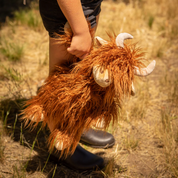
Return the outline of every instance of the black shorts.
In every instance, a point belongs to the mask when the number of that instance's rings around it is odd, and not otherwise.
[[[49,33],[50,37],[54,37],[54,33],[62,34],[63,32],[63,28],[67,20],[61,10],[57,2],[57,0],[39,0],[39,8],[42,19],[44,26]],[[96,24],[96,16],[100,13],[101,9],[101,4],[102,0],[81,0],[81,2],[84,13],[85,16],[90,23],[92,29]]]

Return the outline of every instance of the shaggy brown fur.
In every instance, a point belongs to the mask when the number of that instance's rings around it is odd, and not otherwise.
[[[134,80],[134,73],[133,71],[135,66],[139,68],[144,67],[143,61],[143,53],[140,52],[140,49],[136,48],[136,45],[127,45],[123,48],[116,46],[115,41],[116,36],[109,35],[110,39],[106,45],[101,46],[97,46],[91,50],[91,52],[85,59],[80,61],[75,57],[72,65],[67,64],[63,66],[56,66],[56,70],[46,80],[44,86],[42,86],[37,96],[34,97],[26,103],[26,107],[24,110],[22,119],[26,119],[26,124],[31,118],[35,118],[36,124],[30,123],[30,125],[36,126],[41,119],[43,113],[43,122],[44,126],[47,124],[51,132],[50,138],[49,139],[50,147],[52,149],[56,140],[63,141],[63,148],[60,154],[66,156],[73,153],[77,145],[84,130],[89,128],[91,125],[95,124],[104,117],[105,124],[104,128],[106,129],[111,121],[115,122],[118,118],[118,110],[121,106],[122,100],[125,95],[129,96],[131,93],[131,85]],[[112,82],[110,86],[105,88],[100,87],[95,81],[92,72],[92,67],[98,64],[108,69],[112,79]],[[60,42],[70,45],[71,39],[70,32],[60,37]]]

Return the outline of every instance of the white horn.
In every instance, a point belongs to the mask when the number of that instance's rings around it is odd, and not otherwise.
[[[124,40],[128,39],[132,39],[133,37],[133,36],[127,33],[120,33],[116,38],[116,45],[120,47],[124,48]]]
[[[140,76],[146,76],[152,73],[155,67],[156,63],[156,61],[154,60],[145,68],[141,68],[140,71],[138,67],[135,67],[134,72],[135,75]]]
[[[97,65],[98,66],[94,66],[93,69],[93,76],[96,83],[102,87],[107,87],[111,84],[111,80],[110,78],[108,69],[104,69],[101,67]]]
[[[96,36],[95,38],[98,45],[100,46],[108,43],[108,42],[101,38],[102,37]]]

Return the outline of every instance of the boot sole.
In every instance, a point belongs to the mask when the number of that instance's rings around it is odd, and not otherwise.
[[[85,142],[81,140],[80,143],[81,143],[85,145],[90,147],[95,148],[105,149],[110,148],[114,146],[115,142],[114,142],[110,144],[104,145],[106,146],[97,145],[93,145]]]

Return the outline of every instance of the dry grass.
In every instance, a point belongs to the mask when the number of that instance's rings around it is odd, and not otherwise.
[[[16,17],[14,20],[8,19],[0,30],[0,97],[1,101],[0,106],[0,118],[1,122],[0,131],[0,165],[0,176],[5,177],[90,177],[94,178],[107,177],[129,177],[133,178],[152,177],[156,177],[160,178],[167,177],[173,178],[178,176],[178,133],[177,129],[178,123],[178,51],[178,13],[177,9],[178,5],[178,0],[169,0],[131,1],[127,4],[122,1],[114,1],[108,0],[103,2],[98,28],[96,34],[107,40],[106,32],[110,32],[114,31],[117,35],[121,32],[128,32],[134,36],[134,42],[139,42],[139,45],[146,51],[146,58],[157,60],[157,65],[154,73],[136,84],[136,96],[125,100],[124,105],[120,113],[119,123],[114,126],[109,128],[109,131],[114,134],[116,141],[115,146],[111,149],[106,150],[98,149],[94,149],[84,146],[88,150],[101,156],[105,159],[106,167],[102,171],[84,172],[73,171],[49,159],[45,140],[47,133],[44,131],[37,132],[40,127],[31,133],[25,129],[18,119],[18,115],[23,100],[35,95],[37,83],[48,75],[48,38],[47,33],[41,24],[37,4],[33,4],[33,9],[28,12],[20,11],[15,13]],[[15,48],[22,47],[23,55],[18,55],[18,50],[14,52],[17,57],[12,61],[10,57],[11,52],[7,50],[8,43]],[[6,48],[7,54],[3,52]]]

